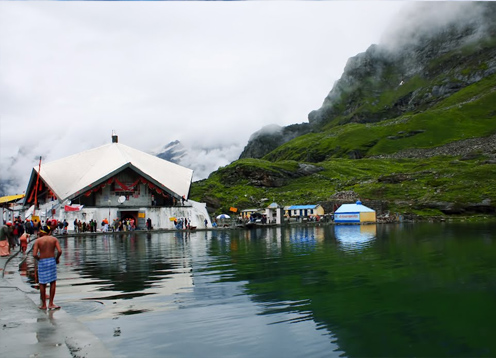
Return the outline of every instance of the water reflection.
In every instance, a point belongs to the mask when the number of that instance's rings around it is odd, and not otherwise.
[[[82,278],[90,278],[99,282],[99,291],[121,292],[123,298],[131,298],[141,295],[146,294],[146,290],[152,288],[155,282],[173,278],[175,272],[188,272],[191,266],[186,254],[177,251],[185,249],[184,237],[178,237],[176,243],[173,247],[160,243],[154,244],[152,238],[143,234],[131,234],[129,235],[120,235],[113,237],[104,237],[100,240],[89,240],[79,237],[70,243],[66,242],[67,248],[63,251],[70,265],[75,265],[79,267],[77,275]],[[163,255],[172,249],[176,251],[175,255]],[[75,262],[69,256],[74,256]],[[115,295],[108,297],[114,299]],[[149,246],[153,245],[154,249]]]
[[[368,247],[371,243],[376,237],[377,233],[377,228],[375,224],[369,225],[338,225],[334,226],[335,236],[343,250],[348,251],[359,251],[363,250]]]
[[[315,250],[317,242],[315,235],[315,227],[306,227],[302,228],[294,228],[290,231],[290,235],[289,239],[291,246],[292,252],[303,254],[305,254],[311,251]]]
[[[77,316],[96,332],[114,354],[121,357],[146,356],[206,357],[206,352],[215,352],[215,356],[298,357],[364,357],[434,356],[443,357],[496,356],[496,345],[491,338],[496,309],[494,294],[496,248],[493,227],[479,230],[447,226],[426,226],[421,224],[409,227],[368,225],[325,227],[299,226],[250,230],[224,230],[204,232],[142,233],[102,237],[67,237],[60,240],[65,250],[59,268],[58,301],[68,312]],[[116,325],[122,333],[114,335]]]

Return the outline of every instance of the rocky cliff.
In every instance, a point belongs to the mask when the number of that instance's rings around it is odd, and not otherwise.
[[[475,84],[496,73],[496,2],[463,2],[459,3],[429,2],[416,4],[398,17],[396,25],[392,25],[380,45],[372,45],[364,52],[350,58],[340,79],[336,82],[320,108],[309,113],[308,119],[310,126],[298,125],[283,127],[270,131],[263,129],[252,136],[240,158],[262,158],[295,138],[310,132],[318,133],[324,130],[330,130],[349,123],[375,123],[400,117],[405,114],[429,111],[441,102],[463,89]],[[357,159],[364,157],[363,150],[356,148],[340,153],[338,148],[330,148],[327,152],[312,153],[293,159],[317,162],[336,155]],[[272,153],[267,159],[291,159],[286,154]],[[412,129],[411,135],[423,132],[424,128]]]
[[[303,123],[301,124],[296,124],[284,127],[276,125],[269,125],[254,133],[250,138],[248,143],[245,147],[239,158],[239,159],[248,158],[261,158],[271,151],[295,138],[308,133],[311,131],[311,127],[309,123]]]
[[[337,193],[350,192],[365,202],[374,203],[376,210],[395,211],[410,215],[425,215],[483,213],[494,214],[496,208],[496,2],[417,2],[397,19],[380,44],[374,45],[349,60],[342,75],[325,98],[322,106],[309,114],[309,123],[285,127],[268,127],[253,135],[239,160],[213,173],[207,180],[194,184],[193,193],[197,200],[215,199],[219,208],[226,210],[232,206],[243,208],[260,205],[268,198],[282,205],[312,203],[320,203],[328,208],[335,206]],[[311,171],[302,171],[309,164]]]
[[[400,116],[405,113],[414,111],[418,112],[427,110],[462,89],[496,73],[496,49],[494,41],[496,34],[496,2],[465,2],[454,5],[447,3],[417,3],[415,8],[403,14],[398,21],[400,25],[392,27],[386,35],[383,44],[370,46],[367,51],[349,59],[342,76],[325,99],[321,108],[310,113],[309,122],[315,127],[335,126],[350,122],[376,122]],[[408,91],[398,91],[399,87],[408,88]]]

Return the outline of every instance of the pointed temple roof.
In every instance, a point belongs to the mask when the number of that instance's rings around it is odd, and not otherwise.
[[[125,169],[130,168],[161,189],[171,192],[174,196],[187,198],[192,180],[193,170],[181,166],[119,143],[114,142],[51,162],[41,164],[40,177],[57,197],[61,201],[74,198],[91,189]],[[34,167],[31,176],[26,193],[35,185],[39,167]]]

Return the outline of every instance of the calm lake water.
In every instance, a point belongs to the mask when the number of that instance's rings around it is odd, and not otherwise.
[[[496,357],[496,224],[400,224],[357,226],[301,226],[249,230],[201,231],[189,233],[139,233],[90,237],[68,237],[60,239],[64,251],[59,268],[56,302],[90,328],[116,357],[396,357]]]

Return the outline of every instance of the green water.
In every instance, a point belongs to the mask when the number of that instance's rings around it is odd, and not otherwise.
[[[68,237],[61,240],[64,251],[59,268],[57,303],[86,324],[117,357],[457,357],[496,357],[496,341],[493,336],[496,326],[496,241],[494,224],[407,224],[395,225],[295,227],[247,230],[117,235],[90,237]]]

